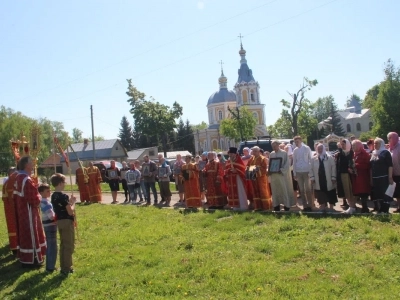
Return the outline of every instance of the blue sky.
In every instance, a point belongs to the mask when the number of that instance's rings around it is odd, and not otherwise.
[[[126,93],[126,79],[131,78],[138,89],[162,103],[170,105],[177,100],[183,107],[183,118],[194,125],[207,120],[207,101],[210,95],[218,89],[219,61],[223,60],[224,72],[228,79],[228,86],[231,90],[236,81],[240,58],[238,52],[240,48],[239,33],[244,36],[243,45],[247,53],[248,64],[260,86],[261,101],[265,104],[267,125],[273,124],[280,115],[282,98],[288,99],[287,91],[297,91],[304,76],[318,80],[319,84],[306,95],[311,100],[332,94],[340,108],[344,107],[347,97],[354,92],[363,98],[367,90],[383,78],[382,69],[386,60],[391,57],[398,67],[400,63],[400,42],[398,30],[398,16],[400,1],[390,0],[213,0],[73,1],[1,1],[0,6],[0,104],[35,118],[43,117],[62,122],[70,133],[74,127],[81,129],[85,137],[91,136],[90,105],[94,107],[95,134],[110,138],[118,137],[121,118],[125,115],[131,120]]]

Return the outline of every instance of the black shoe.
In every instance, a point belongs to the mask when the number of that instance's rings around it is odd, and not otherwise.
[[[290,209],[290,207],[288,207],[284,206],[284,211],[289,211]]]
[[[52,273],[57,270],[55,269],[47,269],[46,267],[46,271],[50,273]]]
[[[275,206],[274,209],[274,211],[280,211],[280,206]]]
[[[303,212],[312,212],[312,208],[310,207],[305,207],[303,210]]]
[[[369,207],[364,207],[361,209],[361,213],[370,213],[369,209],[367,208]]]

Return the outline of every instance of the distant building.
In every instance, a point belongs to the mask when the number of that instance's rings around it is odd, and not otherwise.
[[[337,112],[340,118],[340,123],[343,129],[346,133],[347,137],[351,136],[355,136],[357,139],[361,134],[362,132],[366,132],[371,130],[373,126],[373,122],[372,122],[370,113],[370,109],[362,109],[361,105],[353,98],[346,109]],[[324,120],[318,124],[318,128],[324,127]]]
[[[68,149],[69,153],[69,159],[70,163],[71,173],[74,174],[79,165],[78,159],[85,164],[85,162],[91,161],[106,160],[113,160],[121,162],[128,158],[127,152],[118,139],[114,139],[95,142],[95,151],[93,151],[93,147],[92,143],[85,139],[83,143],[77,143],[71,145],[75,152],[75,153],[70,149]],[[68,168],[63,157],[61,157],[61,163],[65,174],[67,172]],[[67,153],[67,148],[64,152]]]
[[[128,158],[126,159],[130,162],[137,160],[141,161],[142,162],[144,158],[145,155],[148,155],[150,159],[150,160],[154,160],[158,158],[158,147],[150,147],[148,148],[143,148],[132,150],[128,152],[127,151]]]
[[[267,136],[265,121],[264,106],[260,100],[259,84],[254,78],[251,70],[247,64],[246,53],[241,43],[241,47],[239,54],[241,58],[240,63],[240,67],[238,71],[238,79],[234,86],[234,91],[227,89],[227,80],[221,67],[221,75],[219,78],[219,90],[210,96],[207,103],[208,117],[209,128],[194,132],[196,153],[218,149],[225,150],[232,146],[238,146],[235,141],[223,136],[219,129],[221,120],[232,117],[227,107],[233,109],[245,105],[248,110],[253,114],[257,121],[255,132],[255,136]]]

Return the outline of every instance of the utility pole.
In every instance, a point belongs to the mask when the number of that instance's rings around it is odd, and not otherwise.
[[[242,141],[244,140],[243,137],[242,127],[240,123],[240,114],[239,107],[236,107],[236,114],[228,105],[228,110],[232,115],[238,122],[240,134],[241,140]]]
[[[93,113],[93,107],[91,104],[90,108],[91,112],[91,122],[92,136],[92,140],[93,156],[93,160],[96,160],[95,142],[94,134],[94,130]]]

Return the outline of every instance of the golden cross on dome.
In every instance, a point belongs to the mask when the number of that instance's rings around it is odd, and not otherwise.
[[[241,49],[243,49],[242,42],[242,38],[243,38],[245,37],[241,35],[241,32],[238,37],[240,38]]]
[[[224,64],[222,60],[218,63],[221,65],[221,73],[223,76],[223,64]]]

